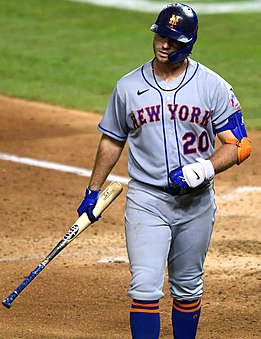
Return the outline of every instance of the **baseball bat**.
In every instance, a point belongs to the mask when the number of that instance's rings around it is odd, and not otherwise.
[[[91,223],[86,213],[83,213],[75,222],[72,226],[64,236],[47,256],[24,280],[6,299],[1,302],[5,307],[9,309],[14,301],[19,295],[31,282],[50,262],[53,259],[70,243],[84,231]],[[99,196],[97,203],[94,208],[93,213],[96,217],[100,215],[118,196],[122,191],[123,189],[121,184],[117,182],[112,182]]]

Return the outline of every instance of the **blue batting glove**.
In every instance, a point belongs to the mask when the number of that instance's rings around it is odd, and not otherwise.
[[[187,190],[189,187],[185,179],[184,174],[182,170],[182,167],[180,167],[170,172],[169,177],[172,182],[182,189],[183,189]]]
[[[89,219],[92,222],[98,221],[101,216],[95,217],[93,213],[93,210],[98,200],[100,190],[92,190],[87,187],[86,190],[85,196],[77,210],[79,216],[86,212]]]

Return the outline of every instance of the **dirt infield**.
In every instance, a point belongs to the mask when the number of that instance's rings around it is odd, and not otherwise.
[[[126,186],[124,192],[104,214],[101,220],[93,225],[63,251],[16,300],[10,310],[0,307],[0,339],[33,338],[57,338],[130,339],[128,319],[130,303],[127,293],[129,285],[129,275],[123,227]],[[261,160],[261,131],[251,131],[249,135],[254,143],[251,157],[239,167],[235,167],[216,177],[215,183],[218,209],[215,227],[205,267],[205,291],[201,318],[198,333],[198,339],[261,338],[260,311],[260,259],[261,178],[260,174]],[[82,176],[0,160],[1,236],[0,279],[0,291],[3,299],[38,265],[68,230],[77,217],[76,210],[82,197],[88,179]],[[100,119],[99,115],[40,104],[0,97],[0,152],[91,169],[96,149],[96,144],[100,136],[96,127]],[[171,339],[171,302],[166,278],[164,287],[165,297],[160,303],[162,324],[161,338]],[[112,173],[126,177],[127,149]],[[235,190],[243,186],[251,187],[245,192]],[[100,262],[109,258],[117,258],[115,262]]]

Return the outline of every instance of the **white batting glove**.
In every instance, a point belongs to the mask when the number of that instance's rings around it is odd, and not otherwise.
[[[188,187],[195,188],[201,184],[205,181],[211,180],[214,176],[215,172],[212,164],[210,160],[206,160],[202,158],[196,158],[196,162],[179,168],[175,170],[170,173],[170,177],[171,181],[175,183],[178,186],[183,189],[187,189]]]

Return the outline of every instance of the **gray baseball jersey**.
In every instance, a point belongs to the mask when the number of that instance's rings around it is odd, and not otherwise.
[[[240,109],[240,105],[235,96],[230,85],[217,74],[194,60],[189,59],[187,71],[184,79],[184,74],[168,84],[156,76],[153,72],[151,61],[133,71],[119,80],[112,95],[102,120],[98,127],[101,132],[120,141],[128,139],[129,151],[128,169],[130,177],[149,184],[160,186],[165,186],[169,184],[169,172],[176,168],[193,162],[197,157],[208,158],[214,151],[215,128],[221,127],[226,118]]]

